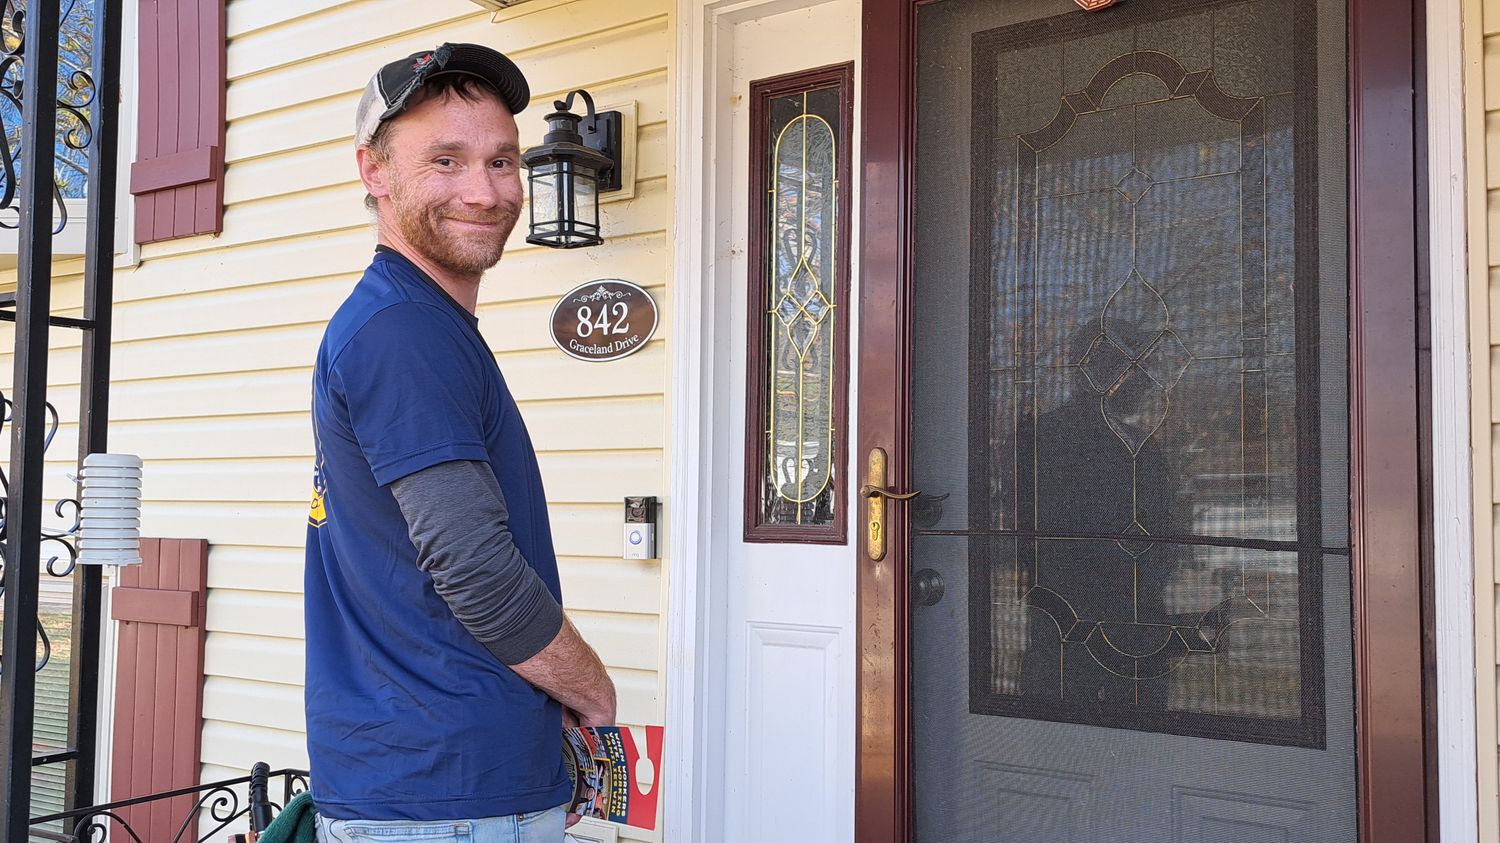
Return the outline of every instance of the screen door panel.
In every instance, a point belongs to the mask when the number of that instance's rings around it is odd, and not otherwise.
[[[974,36],[975,174],[987,182],[974,193],[974,218],[990,221],[991,236],[973,238],[971,326],[971,449],[1015,457],[975,463],[971,523],[974,530],[1017,530],[1043,536],[972,570],[987,581],[971,605],[974,637],[971,704],[976,711],[1262,741],[1322,744],[1321,650],[1299,642],[1321,640],[1321,537],[1316,521],[1322,485],[1317,465],[1317,301],[1296,292],[1317,287],[1315,169],[1296,179],[1296,158],[1316,156],[1316,137],[1303,140],[1317,63],[1294,61],[1298,37],[1313,45],[1315,19],[1303,4],[1251,4],[1045,45],[1030,24]],[[1050,120],[1027,132],[1027,121],[1051,109]]]
[[[913,504],[913,693],[918,834],[1000,840],[1354,839],[1348,520],[1343,14],[1337,5],[1274,0],[1132,4],[1090,16],[1066,2],[947,0],[919,11],[917,215],[913,471],[923,497]]]

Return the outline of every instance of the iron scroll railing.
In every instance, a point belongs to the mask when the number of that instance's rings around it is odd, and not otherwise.
[[[0,226],[17,229],[16,294],[0,299],[0,320],[14,323],[13,380],[5,401],[10,432],[3,509],[3,634],[0,638],[0,841],[19,843],[31,837],[32,770],[60,764],[66,770],[65,815],[88,810],[94,799],[102,577],[97,566],[81,566],[73,576],[66,745],[35,753],[37,672],[39,586],[46,543],[67,548],[49,564],[49,575],[73,566],[72,529],[50,534],[43,527],[43,455],[57,428],[57,416],[47,400],[49,333],[53,327],[80,330],[82,347],[77,427],[79,457],[106,451],[120,86],[122,0],[68,0],[68,15],[85,7],[93,14],[89,71],[60,62],[64,6],[59,0],[0,0],[0,180]],[[65,220],[56,167],[75,166],[87,150],[83,312],[79,318],[52,315],[53,234]],[[18,110],[19,133],[10,125]],[[43,644],[42,664],[51,656]],[[77,831],[65,822],[63,832]]]
[[[182,843],[189,840],[204,843],[227,829],[241,818],[248,818],[250,829],[261,832],[278,811],[296,795],[308,789],[309,772],[296,769],[269,770],[266,764],[257,763],[251,775],[41,816],[32,819],[31,839],[75,843],[101,843],[107,839],[116,843],[127,839],[136,843],[168,843],[164,840],[146,837],[147,832],[135,828],[123,813],[128,808],[186,796],[199,796],[181,820],[170,843]],[[60,821],[71,824],[72,832],[60,833],[36,827]],[[272,780],[281,782],[280,803],[269,799],[269,784]],[[195,817],[213,827],[200,834],[189,836]],[[244,786],[245,798],[241,798],[240,786]]]

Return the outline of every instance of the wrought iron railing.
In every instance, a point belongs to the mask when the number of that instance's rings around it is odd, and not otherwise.
[[[242,818],[248,818],[250,827],[257,831],[263,830],[275,814],[296,795],[308,789],[310,775],[306,770],[290,769],[268,770],[266,764],[256,764],[252,775],[35,817],[31,821],[33,839],[74,843],[101,843],[107,839],[116,843],[127,839],[136,843],[168,843],[166,839],[145,836],[150,832],[136,829],[125,813],[128,808],[194,795],[198,797],[177,825],[169,843],[181,843],[188,840],[204,843],[227,829]],[[57,832],[37,827],[60,821],[71,824],[72,832]],[[280,780],[280,802],[269,798],[269,782]],[[213,825],[207,830],[189,837],[195,817],[200,823]]]
[[[17,228],[18,257],[16,293],[0,300],[0,320],[15,323],[12,381],[6,399],[5,425],[12,428],[4,490],[3,622],[0,631],[0,841],[19,843],[36,831],[31,812],[34,769],[64,769],[66,813],[91,812],[96,756],[102,577],[97,566],[82,566],[73,573],[72,615],[69,621],[69,695],[65,745],[35,753],[37,662],[33,657],[40,641],[42,666],[53,656],[38,619],[40,574],[70,570],[76,561],[70,536],[77,529],[50,530],[43,528],[43,456],[59,422],[47,396],[50,329],[79,329],[82,342],[77,421],[78,457],[106,451],[119,111],[122,0],[0,0],[0,212],[0,227]],[[58,317],[52,311],[52,236],[65,221],[64,193],[75,197],[80,186],[87,201],[82,316]],[[91,15],[88,38],[70,40],[64,30],[74,13]],[[76,521],[77,504],[63,504],[54,514]]]
[[[52,551],[43,564],[43,570],[52,578],[65,579],[70,577],[77,567],[78,552],[76,540],[81,524],[81,507],[77,496],[59,499],[53,507],[53,515],[62,520],[56,529],[40,528],[41,544]],[[36,658],[34,671],[40,673],[51,662],[53,649],[50,636],[44,626],[38,624],[37,630],[39,653]],[[43,441],[43,453],[48,450],[60,427],[59,413],[50,402],[45,402],[46,429]],[[0,391],[0,442],[9,434],[8,426],[13,420],[14,403]],[[7,538],[6,509],[6,497],[0,497],[0,543]],[[0,492],[8,496],[10,484],[4,468],[0,465]],[[0,579],[0,599],[3,599],[4,589],[3,579]],[[0,309],[6,306],[5,297],[0,295]],[[0,557],[0,574],[4,569],[4,560]],[[0,652],[0,662],[5,657]]]
[[[66,728],[59,725],[56,718],[69,716],[79,689],[72,683],[72,660],[79,647],[74,635],[73,599],[57,594],[57,589],[39,581],[36,615],[36,646],[34,668],[37,683],[33,703],[36,721],[32,743],[32,812],[64,807],[68,767],[78,757]],[[49,510],[60,522],[39,525],[43,579],[58,583],[71,592],[78,563],[77,535],[81,525],[81,508],[76,494],[59,499]],[[49,451],[61,424],[56,408],[47,401],[43,452]],[[0,442],[9,437],[15,405],[0,391]],[[5,499],[0,497],[0,542],[8,536]],[[6,470],[0,466],[0,490],[8,496],[10,485]],[[4,583],[0,578],[0,600],[4,595]],[[5,569],[0,559],[0,573]],[[6,655],[0,652],[0,663]]]

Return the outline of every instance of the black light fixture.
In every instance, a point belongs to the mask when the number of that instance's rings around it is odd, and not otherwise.
[[[596,115],[593,99],[584,89],[568,93],[566,101],[554,101],[555,110],[546,116],[548,128],[542,143],[527,150],[521,158],[529,170],[530,202],[530,226],[527,242],[557,248],[577,248],[601,244],[598,203],[600,193],[621,189],[621,114],[617,110]],[[571,112],[574,96],[581,96],[588,112],[582,117]]]

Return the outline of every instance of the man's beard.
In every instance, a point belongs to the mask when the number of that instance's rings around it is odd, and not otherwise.
[[[507,240],[519,216],[519,205],[501,204],[487,212],[469,213],[452,213],[445,206],[427,207],[393,184],[390,195],[396,224],[403,238],[424,257],[449,271],[464,275],[476,275],[493,266],[500,260]],[[443,230],[444,219],[453,219],[498,225],[491,236],[473,232],[458,233]]]

